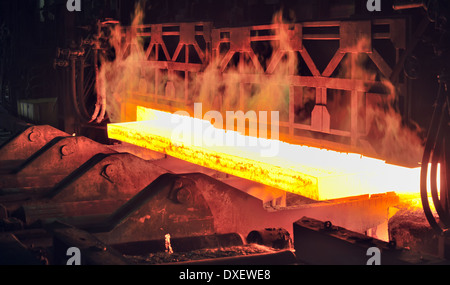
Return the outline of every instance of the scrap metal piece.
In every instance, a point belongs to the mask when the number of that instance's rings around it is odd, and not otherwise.
[[[388,226],[389,235],[396,241],[397,245],[404,247],[411,248],[419,252],[437,256],[448,259],[450,259],[450,239],[447,233],[438,236],[426,219],[423,209],[411,207],[409,208],[404,208],[399,210],[389,219]],[[433,216],[437,217],[436,212]]]
[[[291,248],[292,244],[292,240],[288,231],[284,229],[280,228],[265,228],[267,229],[256,231],[256,230],[249,233],[247,237],[247,243],[255,243],[271,247],[277,249],[287,249]]]
[[[427,256],[402,248],[396,247],[394,243],[389,243],[348,230],[344,228],[311,218],[304,217],[293,224],[294,228],[294,245],[297,258],[299,262],[317,265],[361,265],[372,264],[372,257],[379,258],[379,264],[384,265],[389,265],[436,264],[444,261],[433,256]],[[375,257],[375,250],[379,256]]]

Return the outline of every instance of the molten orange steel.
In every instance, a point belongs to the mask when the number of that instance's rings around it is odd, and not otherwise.
[[[255,146],[219,146],[205,143],[206,138],[200,138],[202,145],[194,144],[191,140],[203,135],[190,132],[191,138],[182,140],[176,139],[175,128],[180,126],[181,117],[189,123],[201,122],[203,128],[212,126],[210,122],[151,109],[138,108],[138,116],[146,121],[112,124],[108,125],[108,134],[111,139],[115,139],[143,147],[175,157],[189,162],[260,183],[317,200],[325,200],[367,194],[384,193],[394,191],[398,193],[419,192],[419,180],[420,168],[409,168],[388,164],[381,160],[366,157],[353,153],[345,153],[305,146],[291,144],[278,141],[278,154],[274,157],[265,157],[260,155],[262,143]],[[256,138],[261,141],[265,139]],[[237,136],[244,136],[234,133]]]

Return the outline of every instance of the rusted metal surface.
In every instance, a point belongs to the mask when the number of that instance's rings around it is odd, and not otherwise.
[[[267,253],[256,254],[233,257],[215,258],[208,259],[196,261],[179,262],[178,265],[242,265],[293,265],[297,263],[295,255],[292,250],[283,250]]]
[[[94,236],[88,233],[74,228],[69,227],[65,228],[54,229],[54,236],[53,246],[55,251],[54,256],[55,260],[55,264],[65,265],[68,261],[67,253],[69,248],[77,248],[80,252],[80,265],[130,265],[131,263],[124,258],[121,254]]]
[[[27,159],[18,169],[14,170],[14,174],[26,176],[29,175],[36,175],[36,173],[45,174],[62,173],[69,173],[73,171],[97,153],[111,153],[115,152],[106,146],[93,141],[85,137],[67,137],[65,138],[58,138],[53,140]]]
[[[10,138],[10,139],[0,146],[0,173],[6,173],[10,171],[15,167],[17,167],[33,154],[56,137],[68,137],[68,134],[45,124],[44,126],[32,126],[15,136]]]
[[[175,253],[176,252],[186,252],[206,248],[215,248],[235,246],[240,246],[245,244],[244,238],[239,233],[228,233],[226,234],[215,234],[211,235],[195,236],[176,238],[171,238],[171,245]],[[124,255],[138,255],[143,256],[150,253],[165,252],[165,244],[164,239],[160,238],[161,239],[114,244],[113,247]]]
[[[194,173],[181,175],[164,174],[130,200],[112,199],[108,196],[94,201],[75,201],[69,202],[53,201],[42,203],[46,200],[23,204],[17,215],[24,221],[26,226],[31,226],[38,221],[45,224],[58,220],[94,232],[109,232],[100,234],[103,239],[116,242],[127,242],[151,237],[158,238],[168,232],[177,237],[197,234],[239,232],[246,235],[251,229],[277,227],[283,227],[291,232],[293,223],[300,216],[309,215],[330,220],[337,224],[362,232],[382,223],[387,220],[387,208],[396,204],[398,200],[395,195],[381,195],[371,198],[367,196],[286,207],[269,208],[259,199],[204,174]],[[348,219],[355,216],[359,219]]]
[[[168,171],[148,161],[127,153],[113,153],[107,154],[101,153],[95,155],[85,163],[71,173],[66,176],[58,183],[52,187],[38,188],[35,186],[31,188],[30,187],[1,190],[0,203],[6,206],[11,212],[23,205],[41,204],[45,201],[47,203],[79,202],[99,200],[118,199],[126,200],[136,194],[163,173],[167,173]],[[134,166],[131,168],[127,166]]]
[[[68,217],[75,217],[95,215],[109,215],[112,213],[126,202],[126,200],[114,199],[115,200],[105,199],[98,201],[84,201],[68,203],[62,203],[54,202],[50,203],[42,201],[38,203],[29,204],[25,204],[15,211],[13,215],[23,221],[25,226],[29,228],[36,226],[40,226],[41,221],[51,220],[52,221],[60,219],[64,220]]]
[[[294,223],[294,244],[297,258],[302,262],[318,265],[361,265],[372,264],[371,258],[375,255],[368,248],[375,248],[380,251],[378,264],[383,265],[403,265],[438,264],[444,261],[433,256],[427,256],[404,248],[398,247],[394,243],[390,243],[372,238],[356,232],[350,231],[342,227],[334,226],[330,221],[322,221],[306,217],[304,217]]]
[[[322,219],[332,220],[336,224],[361,232],[387,221],[387,207],[398,204],[398,198],[394,193],[370,196],[366,195],[343,199],[332,200],[324,202],[314,202],[307,204],[294,205],[287,207],[265,207],[262,200],[207,175],[198,173],[184,174],[182,176],[195,181],[197,188],[201,190],[214,218],[214,227],[217,232],[239,232],[247,235],[250,229],[273,228],[284,228],[291,232],[293,222],[302,216],[308,215]],[[348,217],[358,217],[358,219],[352,219]]]
[[[213,217],[205,200],[191,180],[171,174],[164,174],[158,178],[128,201],[113,211],[107,214],[102,214],[100,209],[90,215],[86,215],[80,210],[75,215],[62,217],[53,215],[41,220],[44,225],[58,220],[96,234],[107,243],[118,243],[151,239],[155,239],[169,233],[175,237],[210,234],[214,233]],[[99,206],[105,202],[97,201]],[[95,206],[90,208],[94,210]]]
[[[335,224],[362,232],[385,221],[388,207],[398,202],[397,196],[389,194],[373,196],[368,195],[324,202],[308,201],[292,196],[284,198],[284,203],[270,203],[262,192],[271,190],[264,187],[258,190],[260,194],[251,193],[256,185],[237,182],[231,178],[207,171],[203,173],[195,173],[196,169],[174,162],[164,163],[165,157],[157,161],[145,160],[128,153],[120,153],[83,137],[56,137],[34,153],[12,174],[3,175],[4,180],[0,181],[1,230],[9,232],[24,244],[38,244],[47,249],[54,245],[54,241],[61,242],[61,238],[54,239],[58,223],[69,225],[76,231],[82,230],[88,235],[106,245],[148,243],[152,241],[163,242],[165,234],[170,234],[176,247],[177,241],[197,236],[226,235],[230,233],[238,233],[244,236],[255,229],[284,228],[292,235],[292,225],[298,218],[306,215],[331,221]],[[292,264],[293,253],[284,251],[265,255],[208,260],[204,264],[243,264],[247,262],[286,264]],[[105,256],[94,262],[101,264],[123,260]],[[79,244],[74,240],[69,241],[65,232],[64,246]]]
[[[247,243],[255,243],[268,246],[272,248],[280,249],[291,248],[292,246],[292,240],[290,235],[288,231],[284,229],[280,228],[265,228],[267,229],[257,231],[253,231],[248,234],[247,239]]]
[[[115,153],[111,154],[101,154],[96,156],[68,176],[51,190],[46,196],[50,200],[57,202],[84,201],[107,199],[123,199],[130,198],[143,189],[158,177],[168,171],[160,167],[149,161],[144,160],[136,156],[126,153]]]
[[[423,209],[411,207],[413,208],[403,208],[399,210],[389,219],[388,228],[390,237],[395,240],[400,247],[411,248],[421,253],[433,255],[443,258],[449,259],[450,255],[450,240],[447,234],[438,235],[429,224],[424,214]]]
[[[27,129],[11,139],[1,146],[0,151],[0,160],[3,165],[6,161],[25,160],[53,139],[57,137],[68,137],[68,134],[57,129],[47,125],[41,126],[32,126]]]
[[[0,182],[0,188],[43,187],[52,187],[66,176],[75,170],[95,155],[99,153],[113,153],[116,152],[106,146],[95,142],[85,137],[57,137],[49,142],[43,147],[29,157],[22,163],[8,174],[1,175]],[[17,149],[13,152],[20,152],[20,149]]]

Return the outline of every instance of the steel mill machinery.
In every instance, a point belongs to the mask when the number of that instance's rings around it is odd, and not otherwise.
[[[207,0],[177,1],[81,1],[81,11],[69,11],[67,0],[2,1],[0,25],[0,264],[86,264],[271,265],[338,264],[448,264],[449,192],[449,100],[447,84],[450,42],[448,32],[450,6],[447,1],[361,1],[351,0],[329,1],[229,1],[222,3]],[[72,258],[77,251],[81,260]]]

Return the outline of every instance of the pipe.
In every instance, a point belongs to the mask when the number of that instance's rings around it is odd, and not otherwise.
[[[101,106],[100,106],[101,88],[99,87],[100,83],[99,78],[99,69],[97,59],[98,61],[98,51],[97,47],[95,48],[94,49],[94,57],[95,77],[95,85],[97,96],[97,101],[95,107],[95,109],[90,121],[88,122],[90,123],[97,119],[100,109]]]
[[[71,96],[72,102],[75,112],[76,115],[83,120],[85,119],[80,109],[78,102],[77,90],[76,71],[76,56],[71,56],[70,58],[71,72],[71,77],[70,81],[71,87]]]
[[[421,199],[424,213],[430,225],[438,234],[442,234],[443,230],[436,220],[430,208],[428,200],[427,178],[428,174],[428,165],[432,160],[432,152],[435,156],[436,145],[439,133],[439,129],[442,124],[446,123],[443,114],[444,111],[446,111],[446,104],[444,103],[446,99],[445,93],[446,91],[446,84],[441,81],[439,85],[439,89],[434,112],[433,113],[430,128],[427,136],[427,140],[423,156],[420,177],[420,187]],[[436,180],[436,177],[430,177],[431,180]]]
[[[78,84],[78,101],[82,116],[84,121],[88,121],[89,115],[88,111],[87,111],[85,102],[84,98],[85,94],[84,82],[85,78],[85,59],[83,55],[81,58],[80,56],[80,70]]]
[[[441,129],[446,127],[441,124],[438,133],[436,145],[434,150],[431,164],[430,177],[430,189],[434,205],[437,213],[438,213],[440,220],[443,224],[445,228],[450,228],[450,217],[449,213],[444,210],[441,200],[444,201],[444,197],[439,198],[438,194],[437,183],[437,176],[438,178],[437,168],[439,163],[441,164],[441,168],[445,167],[445,163],[442,159],[442,154],[444,139],[444,134]],[[440,192],[444,192],[444,189],[441,188]]]
[[[425,3],[421,0],[396,0],[395,2],[394,0],[393,9],[396,10],[401,10],[417,8],[424,8],[426,7]]]

